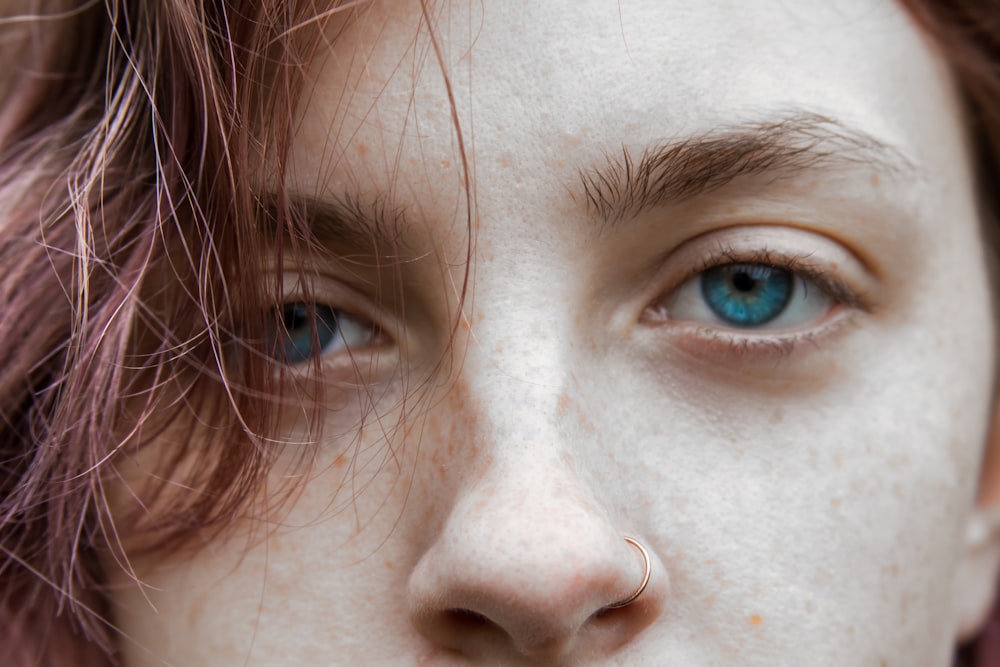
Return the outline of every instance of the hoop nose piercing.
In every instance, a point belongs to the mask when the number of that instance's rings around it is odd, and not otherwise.
[[[635,547],[641,554],[644,560],[644,572],[642,580],[636,591],[626,598],[620,601],[605,606],[604,609],[615,609],[625,607],[631,604],[640,597],[645,590],[650,580],[651,568],[650,558],[645,548],[636,540],[629,536],[624,536],[625,541]]]

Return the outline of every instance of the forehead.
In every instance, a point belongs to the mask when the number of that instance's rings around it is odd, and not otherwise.
[[[944,187],[962,187],[968,179],[961,113],[949,74],[899,7],[883,0],[698,2],[658,0],[441,1],[379,0],[338,15],[309,70],[287,177],[290,188],[319,200],[353,198],[396,211],[433,229],[408,235],[408,242],[420,253],[450,237],[462,254],[470,202],[486,233],[509,234],[507,220],[570,221],[580,218],[579,176],[627,148],[640,155],[648,146],[674,142],[739,123],[763,123],[797,114],[825,115],[898,151],[908,162]],[[944,174],[939,164],[959,166]]]
[[[545,2],[435,2],[423,10],[416,0],[368,3],[328,31],[330,48],[320,51],[311,69],[301,133],[311,139],[305,149],[310,175],[327,174],[372,152],[390,155],[377,169],[397,176],[412,166],[395,160],[402,148],[419,147],[420,169],[437,168],[457,158],[456,120],[474,153],[490,155],[501,166],[529,148],[553,160],[573,161],[595,151],[611,152],[624,142],[643,143],[700,131],[735,120],[802,109],[846,120],[892,144],[915,144],[931,130],[913,105],[955,111],[944,73],[900,8],[883,0],[698,2],[663,0],[552,0]],[[496,166],[480,162],[476,169]]]

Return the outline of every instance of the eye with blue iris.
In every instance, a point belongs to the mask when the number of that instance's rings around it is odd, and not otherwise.
[[[699,280],[702,297],[712,313],[725,323],[738,327],[752,327],[765,325],[778,317],[786,308],[795,288],[794,277],[789,271],[776,267],[758,264],[730,264],[711,268],[702,273]]]
[[[737,330],[770,330],[793,329],[818,321],[833,308],[837,301],[818,281],[798,271],[769,263],[734,262],[720,264],[707,268],[681,285],[664,304],[668,319],[714,325]]]
[[[336,352],[370,345],[375,336],[373,325],[351,316],[329,305],[293,302],[280,305],[276,314],[276,323],[271,335],[271,354],[275,360],[288,365],[298,365]]]

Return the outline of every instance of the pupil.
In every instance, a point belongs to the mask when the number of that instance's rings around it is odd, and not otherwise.
[[[304,305],[298,304],[290,304],[283,307],[283,319],[285,327],[288,331],[292,331],[309,324],[309,314],[307,309]]]
[[[742,292],[750,292],[754,290],[756,286],[756,280],[744,271],[739,271],[733,277],[733,284],[736,289]]]
[[[794,291],[794,274],[787,270],[764,264],[727,264],[706,270],[701,277],[702,296],[713,313],[726,323],[740,327],[757,327],[772,321],[781,314],[789,303]]]

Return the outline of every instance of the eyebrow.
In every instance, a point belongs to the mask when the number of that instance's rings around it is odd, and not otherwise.
[[[859,129],[817,113],[796,113],[774,120],[736,124],[714,129],[702,134],[645,148],[637,159],[625,145],[619,155],[607,155],[605,165],[580,172],[584,195],[589,210],[608,226],[634,217],[648,209],[710,193],[741,177],[765,175],[777,180],[809,170],[847,166],[865,166],[890,174],[915,171],[914,163],[900,150]]]
[[[405,227],[405,210],[383,195],[367,200],[356,194],[320,196],[293,191],[289,191],[284,194],[284,200],[275,193],[264,193],[258,201],[267,222],[277,228],[282,220],[283,231],[295,233],[299,237],[304,231],[307,239],[324,245],[343,246],[358,249],[374,249],[397,248],[401,245],[402,231]],[[287,222],[283,210],[292,216],[293,220]]]

